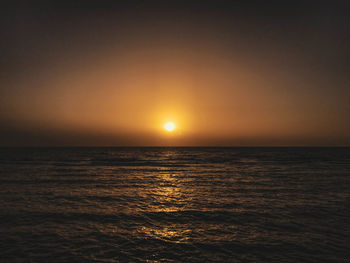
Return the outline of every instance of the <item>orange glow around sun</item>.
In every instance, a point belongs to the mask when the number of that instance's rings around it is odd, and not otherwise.
[[[163,127],[164,127],[165,130],[169,132],[171,132],[175,130],[176,129],[176,125],[172,122],[166,122]]]

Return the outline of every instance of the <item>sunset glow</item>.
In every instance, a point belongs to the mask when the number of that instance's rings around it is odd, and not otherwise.
[[[171,132],[175,130],[176,129],[176,125],[172,122],[166,122],[164,125],[164,129],[169,132]]]
[[[235,8],[228,3],[193,4],[176,1],[169,6],[168,1],[151,4],[148,0],[134,6],[130,1],[115,1],[114,7],[95,10],[92,5],[70,10],[69,5],[56,14],[55,8],[40,7],[30,4],[17,7],[14,0],[13,18],[4,29],[8,47],[2,49],[6,54],[2,56],[9,63],[2,68],[3,77],[0,81],[0,146],[45,145],[169,146],[252,146],[261,145],[272,146],[295,145],[350,145],[350,121],[348,75],[341,65],[347,65],[348,29],[343,24],[348,18],[347,12],[321,19],[323,13],[321,4],[307,17],[304,12],[299,15],[282,15],[294,9],[281,4],[281,14],[259,1],[259,8],[254,9],[244,1]],[[63,23],[57,23],[55,15],[61,16]],[[324,12],[331,11],[325,4]],[[327,30],[338,32],[333,36]]]

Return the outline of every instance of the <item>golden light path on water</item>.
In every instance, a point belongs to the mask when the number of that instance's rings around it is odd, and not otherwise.
[[[175,213],[184,210],[187,202],[191,202],[191,199],[186,200],[184,191],[188,190],[183,187],[184,181],[178,180],[176,172],[172,172],[172,168],[165,168],[155,174],[157,183],[151,193],[153,197],[157,200],[157,205],[150,208],[150,210],[159,213]],[[176,243],[186,243],[192,230],[183,226],[186,226],[182,224],[169,224],[164,227],[155,225],[149,226],[141,226],[139,231],[145,234],[146,236],[162,240],[167,240]],[[167,160],[176,158],[175,153],[171,151],[163,153],[162,159]]]
[[[162,225],[152,224],[141,225],[136,231],[138,235],[144,235],[148,238],[174,243],[190,244],[195,235],[198,239],[202,235],[201,230],[197,230],[193,228],[194,222],[176,222],[172,223],[172,217],[182,213],[193,211],[200,213],[204,213],[210,211],[194,208],[197,201],[197,196],[200,195],[207,198],[207,202],[213,202],[215,198],[208,194],[206,187],[194,187],[190,186],[191,180],[198,175],[192,174],[187,174],[177,166],[176,160],[180,157],[176,151],[170,150],[164,152],[160,158],[161,162],[163,162],[169,167],[162,167],[152,174],[154,182],[154,187],[147,189],[146,197],[154,200],[153,204],[147,208],[148,212],[156,214],[169,216],[169,221]],[[215,233],[218,229],[217,224],[208,224],[208,232],[212,231],[212,236],[213,240],[217,239]],[[237,227],[234,225],[228,225],[227,228],[233,231]]]

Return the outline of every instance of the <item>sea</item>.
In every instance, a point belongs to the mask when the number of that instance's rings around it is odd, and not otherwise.
[[[246,147],[238,148],[135,147],[125,148],[78,147],[74,148],[0,148],[0,262],[318,262],[350,262],[350,148],[307,148],[303,147],[287,148]]]

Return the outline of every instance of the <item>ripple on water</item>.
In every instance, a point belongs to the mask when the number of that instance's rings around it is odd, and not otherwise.
[[[33,149],[0,149],[0,230],[0,256],[4,262],[223,262],[346,262],[350,256],[349,237],[350,229],[348,200],[350,196],[350,148],[118,148],[85,148]]]

